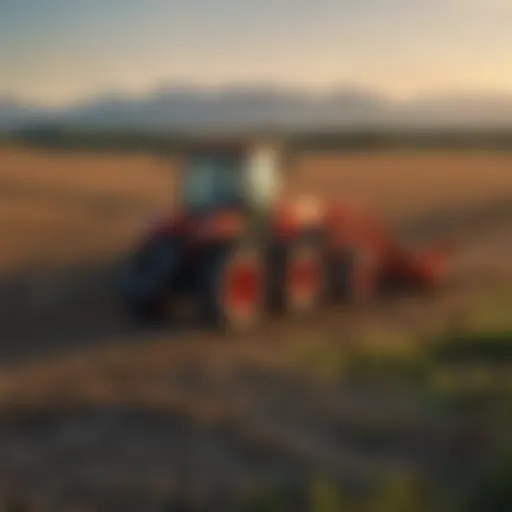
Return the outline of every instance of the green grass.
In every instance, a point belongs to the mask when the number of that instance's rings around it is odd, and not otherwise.
[[[320,476],[313,477],[302,485],[280,485],[270,486],[247,498],[239,509],[245,512],[279,512],[284,511],[325,512],[426,512],[434,511],[439,512],[455,509],[448,507],[448,499],[443,497],[429,486],[426,482],[412,474],[391,474],[375,487],[365,491],[349,492],[338,485],[328,478]]]
[[[509,512],[512,508],[512,450],[510,446],[505,451],[497,455],[488,466],[483,473],[478,483],[468,498],[465,508],[468,512],[484,512],[488,511],[499,512]]]
[[[472,301],[466,312],[465,326],[463,330],[467,332],[486,332],[490,333],[501,332],[508,332],[512,333],[512,295],[509,289],[499,289],[485,294]]]
[[[363,493],[348,493],[326,477],[314,477],[302,485],[290,485],[276,484],[260,489],[243,500],[239,508],[240,512],[278,512],[290,510],[308,512],[488,512],[509,512],[512,508],[512,451],[509,450],[494,457],[482,471],[479,478],[467,492],[461,495],[440,490],[424,479],[411,473],[391,473],[374,487]]]

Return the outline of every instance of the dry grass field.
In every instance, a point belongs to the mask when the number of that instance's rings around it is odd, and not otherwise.
[[[0,238],[2,242],[0,269],[12,269],[20,266],[61,264],[107,257],[125,249],[139,228],[154,211],[168,206],[172,200],[174,161],[145,155],[41,152],[0,148]],[[389,153],[333,154],[308,154],[298,159],[293,177],[288,185],[288,192],[303,191],[366,205],[394,224],[439,212],[465,211],[495,203],[509,202],[512,195],[512,158],[511,154],[475,153],[449,153],[393,152]]]
[[[449,234],[459,243],[457,283],[435,295],[394,299],[362,311],[336,307],[305,324],[271,320],[260,332],[236,339],[202,331],[185,324],[157,332],[137,331],[120,316],[110,295],[112,265],[127,250],[149,215],[172,204],[174,162],[146,155],[39,152],[4,147],[0,152],[0,350],[3,360],[0,377],[0,505],[21,496],[26,510],[159,510],[186,510],[171,502],[178,493],[196,501],[193,510],[237,510],[234,496],[246,496],[256,486],[284,478],[303,481],[322,474],[346,482],[375,482],[384,475],[418,475],[439,486],[467,490],[476,476],[468,469],[493,449],[485,433],[504,425],[500,416],[460,415],[439,407],[448,385],[423,362],[430,339],[453,332],[512,332],[512,154],[439,152],[329,153],[302,155],[287,192],[306,191],[368,205],[397,229],[418,230],[426,240]],[[421,497],[400,510],[440,510],[420,507]],[[308,510],[295,506],[256,510]],[[399,510],[392,506],[354,510]]]
[[[1,197],[0,230],[3,248],[0,265],[4,269],[12,269],[34,265],[57,265],[99,258],[126,248],[126,242],[149,214],[168,200],[172,181],[169,173],[163,165],[147,157],[106,155],[33,153],[22,150],[4,150],[0,151],[0,191]]]

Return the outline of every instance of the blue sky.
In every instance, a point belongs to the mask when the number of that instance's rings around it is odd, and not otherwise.
[[[210,86],[235,83],[267,83],[314,90],[325,90],[337,85],[360,86],[398,97],[436,93],[442,91],[512,92],[512,0],[139,0],[0,0],[0,94],[48,104],[60,104],[114,91],[142,94],[166,83],[192,84]]]

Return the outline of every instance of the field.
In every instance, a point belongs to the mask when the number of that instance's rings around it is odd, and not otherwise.
[[[0,192],[2,200],[0,215],[0,235],[10,240],[0,256],[0,268],[40,265],[47,266],[107,257],[125,249],[137,226],[156,210],[168,205],[172,197],[173,160],[142,155],[32,152],[3,149],[0,154]],[[395,153],[350,154],[343,156],[329,153],[307,154],[298,160],[295,174],[288,189],[317,193],[367,205],[396,224],[431,215],[447,215],[468,213],[509,202],[512,188],[511,157],[509,153]],[[73,236],[78,230],[80,237]]]
[[[460,152],[305,153],[298,159],[287,193],[304,191],[370,206],[389,223],[406,243],[425,243],[438,237],[452,237],[458,246],[454,284],[432,295],[394,298],[361,311],[337,306],[306,323],[272,320],[259,332],[236,339],[202,331],[188,319],[159,331],[136,330],[119,314],[111,292],[117,262],[154,212],[172,206],[174,161],[142,154],[39,152],[4,147],[0,152],[0,353],[3,363],[0,378],[0,472],[5,500],[23,498],[29,510],[175,510],[175,499],[196,500],[193,510],[238,510],[251,497],[277,500],[283,491],[268,491],[277,482],[288,490],[287,505],[261,505],[255,510],[301,510],[305,501],[331,503],[313,510],[340,510],[333,502],[350,496],[357,510],[398,510],[395,499],[407,510],[441,510],[424,499],[436,493],[415,487],[418,481],[457,502],[480,482],[484,465],[505,443],[510,409],[501,405],[508,389],[509,335],[512,331],[512,155],[508,153]],[[477,378],[444,367],[436,342],[466,336],[494,350],[491,370],[477,359]],[[386,481],[377,506],[376,490]]]

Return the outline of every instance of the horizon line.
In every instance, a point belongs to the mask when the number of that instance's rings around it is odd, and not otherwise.
[[[181,90],[186,93],[210,96],[222,95],[240,91],[270,92],[297,95],[314,99],[327,99],[340,93],[349,93],[374,99],[384,103],[397,104],[405,104],[428,100],[465,99],[512,99],[512,91],[507,89],[475,89],[463,88],[425,90],[407,94],[393,94],[377,87],[347,83],[343,83],[322,87],[310,87],[297,84],[286,84],[267,81],[236,81],[217,84],[206,84],[196,81],[172,81],[137,91],[120,88],[103,90],[61,101],[39,100],[14,93],[0,93],[0,106],[3,102],[33,108],[55,110],[80,107],[109,99],[118,99],[122,101],[134,101],[148,99],[170,92]]]

